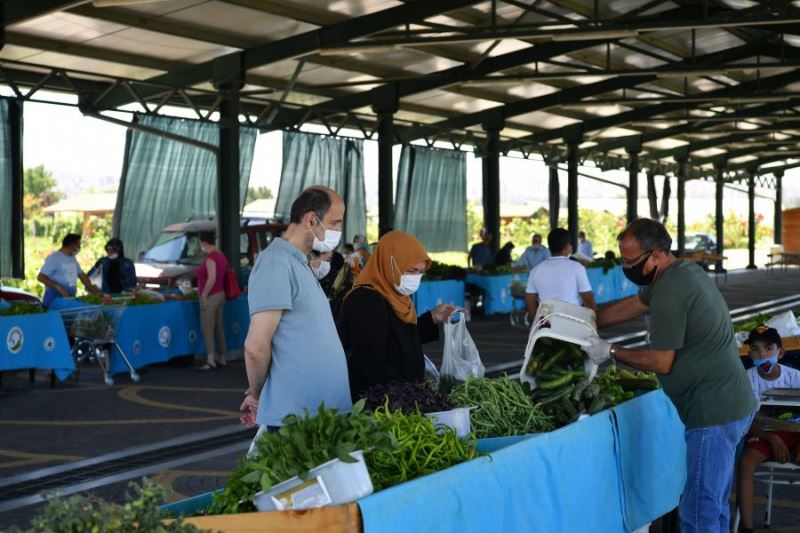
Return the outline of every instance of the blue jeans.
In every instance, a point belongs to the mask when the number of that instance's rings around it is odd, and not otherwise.
[[[753,414],[729,423],[685,431],[685,437],[687,448],[687,476],[686,483],[679,507],[682,533],[718,533],[728,533],[730,529],[730,515],[728,499],[732,487],[736,449],[749,428],[753,418]]]

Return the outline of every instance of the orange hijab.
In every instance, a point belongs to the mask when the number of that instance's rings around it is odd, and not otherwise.
[[[417,320],[416,312],[411,297],[401,295],[395,290],[394,286],[399,284],[401,275],[420,262],[426,262],[426,268],[430,266],[431,261],[423,244],[413,236],[399,231],[392,231],[385,234],[379,241],[366,266],[358,276],[353,287],[366,286],[379,292],[391,306],[398,317],[405,323],[416,324]]]

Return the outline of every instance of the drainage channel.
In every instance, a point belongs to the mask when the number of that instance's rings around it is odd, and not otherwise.
[[[733,323],[740,323],[762,314],[774,313],[789,310],[800,306],[800,293],[732,310],[730,312]],[[645,329],[636,332],[607,339],[609,342],[631,348],[644,346],[647,333]],[[524,357],[513,361],[487,367],[485,373],[487,377],[498,377],[512,370],[517,371],[523,363]]]
[[[255,429],[244,429],[240,426],[170,440],[163,443],[138,447],[122,452],[116,452],[84,461],[62,465],[0,480],[0,513],[43,502],[50,498],[50,492],[65,496],[181,466],[237,452],[244,453],[255,434]]]

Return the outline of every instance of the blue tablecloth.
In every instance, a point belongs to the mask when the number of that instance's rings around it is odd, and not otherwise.
[[[117,342],[135,368],[140,368],[149,364],[164,362],[177,356],[205,353],[205,345],[200,327],[198,301],[172,301],[166,303],[128,307],[124,312],[116,329]],[[236,300],[226,302],[224,310],[224,319],[227,349],[230,350],[242,348],[249,324],[249,313],[246,295]],[[111,373],[128,372],[120,357],[111,357]]]
[[[621,267],[615,267],[604,273],[602,267],[597,268],[591,268],[587,269],[587,274],[594,296],[596,303],[600,304],[609,302],[618,299],[617,294],[617,279],[616,270]]]
[[[510,313],[513,308],[514,302],[509,289],[512,281],[517,281],[527,285],[527,273],[520,273],[492,276],[480,275],[470,273],[465,278],[465,282],[470,283],[479,287],[485,291],[484,300],[484,314],[489,315],[506,313]],[[519,299],[520,305],[524,305],[524,301]]]
[[[617,266],[614,272],[615,278],[615,291],[617,299],[628,298],[626,297],[637,295],[639,290],[639,287],[627,279],[622,272],[622,266]]]
[[[444,303],[449,303],[460,307],[464,307],[464,282],[459,280],[443,280],[441,281],[426,281],[422,282],[418,290],[412,297],[417,314],[420,315],[432,309],[437,305]]]
[[[0,317],[0,338],[4,341],[0,350],[0,371],[34,368],[52,369],[60,380],[64,380],[76,369],[61,317],[58,313],[51,311],[46,313]]]
[[[605,532],[631,531],[663,515],[678,504],[685,477],[685,446],[683,442],[683,428],[671,403],[660,390],[551,433],[478,442],[480,449],[493,450],[490,457],[483,457],[375,494],[359,500],[365,532],[448,531],[457,532],[516,531]]]
[[[179,356],[205,353],[205,344],[200,327],[199,314],[199,304],[195,299],[185,301],[169,301],[159,304],[138,305],[125,307],[122,311],[115,326],[115,338],[130,362],[137,369],[150,364],[164,362]],[[239,298],[225,303],[224,316],[227,350],[233,350],[243,347],[249,324],[249,312],[246,294]],[[112,353],[110,373],[114,374],[128,372],[127,368],[119,355],[119,350],[115,347]],[[77,299],[57,299],[50,309],[67,309],[88,306]]]

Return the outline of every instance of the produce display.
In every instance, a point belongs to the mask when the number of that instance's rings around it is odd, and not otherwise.
[[[472,379],[453,388],[450,394],[450,400],[459,407],[473,407],[470,413],[470,420],[473,431],[478,438],[521,435],[552,430],[553,426],[551,418],[543,413],[539,406],[535,404],[527,389],[517,381],[505,376],[498,380],[483,378]]]
[[[362,399],[354,405],[352,412],[348,414],[320,405],[315,416],[307,411],[304,416],[288,415],[278,433],[263,433],[257,443],[254,455],[244,457],[233,472],[223,493],[215,495],[209,514],[222,514],[255,511],[252,498],[260,491],[269,491],[273,485],[296,476],[305,477],[310,469],[333,459],[351,463],[356,461],[348,454],[361,449],[369,460],[377,452],[391,453],[397,446],[393,424],[365,411],[365,403]]]
[[[453,265],[449,265],[433,261],[431,265],[424,275],[424,279],[428,281],[443,280],[463,280],[466,275],[466,270],[461,267]]]
[[[383,448],[374,450],[365,457],[375,491],[380,490],[445,469],[456,464],[475,458],[478,454],[473,441],[458,438],[454,430],[443,431],[419,412],[408,414],[398,411],[392,411],[385,405],[375,410],[373,417],[379,422],[388,424],[397,446],[392,449]]]
[[[127,305],[132,306],[143,305],[156,304],[163,303],[163,300],[151,295],[141,292],[137,292],[127,303]]]
[[[738,333],[739,332],[748,332],[757,327],[764,324],[770,320],[771,316],[764,314],[760,314],[742,323],[734,324],[734,331]]]
[[[204,531],[190,524],[184,524],[182,519],[163,520],[173,518],[169,512],[162,511],[159,506],[166,496],[166,488],[146,480],[142,486],[131,482],[124,504],[120,505],[107,502],[95,497],[73,496],[67,498],[57,497],[49,502],[37,516],[32,519],[30,532],[67,532],[82,533],[87,532],[124,533],[136,531],[158,533],[191,533]],[[11,533],[19,532],[19,529],[11,528]]]
[[[608,258],[604,257],[604,258],[593,260],[586,268],[602,268],[604,274],[617,266],[621,265],[621,259],[613,257]]]
[[[584,366],[585,356],[578,345],[550,338],[538,338],[526,370],[527,374],[536,378],[537,389],[552,390],[560,388],[584,377]]]
[[[374,410],[388,403],[389,410],[394,411],[399,410],[407,414],[417,412],[428,413],[451,410],[454,406],[446,393],[440,390],[435,390],[431,384],[426,382],[417,384],[409,383],[392,383],[385,385],[375,385],[361,395],[365,400],[367,409]]]
[[[38,303],[34,302],[26,302],[23,301],[11,303],[9,307],[4,309],[0,309],[0,316],[15,316],[20,315],[44,313],[45,309]]]

